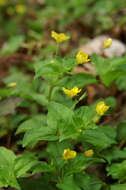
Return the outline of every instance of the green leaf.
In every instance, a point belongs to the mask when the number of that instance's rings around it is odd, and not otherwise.
[[[10,150],[7,149],[3,147],[0,147],[0,187],[8,187],[8,186],[16,188],[16,189],[20,189],[20,187],[16,179],[16,175],[14,169],[14,162],[16,158],[15,154]]]
[[[81,125],[80,127],[78,122],[76,126],[76,124],[75,121],[71,122],[71,124],[70,124],[65,121],[64,122],[60,124],[60,122],[58,123],[60,127],[59,128],[59,141],[62,141],[66,139],[76,139],[76,137],[80,135],[80,131]]]
[[[86,73],[79,73],[69,76],[65,76],[59,83],[59,85],[67,88],[72,88],[76,86],[79,87],[83,87],[89,84],[92,84],[97,83],[96,77],[94,75]]]
[[[116,143],[115,139],[116,135],[116,132],[114,128],[110,126],[99,126],[98,128],[94,129],[87,130],[83,136],[82,137],[83,140],[89,144],[93,145],[96,149],[101,150],[111,146],[111,145]]]
[[[16,132],[16,134],[22,133],[35,128],[40,128],[41,125],[42,127],[43,123],[45,126],[46,122],[46,116],[42,115],[37,115],[39,116],[33,116],[32,118],[25,121],[19,126]]]
[[[79,187],[83,190],[93,190],[91,189],[96,190],[100,190],[103,184],[102,183],[97,177],[90,175],[89,175],[85,173],[80,173],[82,174],[76,174],[75,176],[75,180]]]
[[[126,90],[126,81],[125,83],[126,79],[126,75],[123,75],[119,77],[118,78],[116,82],[117,86],[119,90]]]
[[[49,80],[50,76],[54,76],[53,77],[57,75],[58,77],[61,76],[62,76],[62,74],[68,73],[72,70],[75,65],[75,59],[76,58],[67,56],[64,58],[59,57],[53,58],[49,58],[44,60],[38,61],[40,62],[35,63],[35,69],[36,77],[44,77]]]
[[[38,93],[32,92],[31,94],[31,98],[37,102],[39,104],[43,106],[47,106],[48,105],[48,101],[46,97],[45,96],[45,95]]]
[[[103,152],[102,154],[102,158],[103,156],[109,163],[109,165],[112,161],[116,160],[125,159],[126,157],[126,148],[122,149],[124,150],[117,149],[111,150],[106,151],[108,152]]]
[[[23,145],[23,147],[30,146],[28,147],[32,147],[40,141],[53,141],[58,140],[59,137],[57,136],[56,135],[57,130],[54,128],[49,128],[46,126],[42,126],[44,125],[40,126],[40,128],[37,127],[37,128],[29,130],[25,133],[22,143]]]
[[[27,176],[27,172],[34,166],[38,164],[38,162],[35,156],[30,153],[28,153],[23,155],[22,155],[18,157],[15,161],[15,165],[14,168],[16,175],[17,178],[22,177],[23,177]]]
[[[82,153],[79,154],[79,152],[76,157],[73,159],[69,160],[69,162],[67,162],[67,163],[64,167],[64,174],[69,176],[70,175],[75,173],[79,173],[83,171],[87,168],[93,164],[99,163],[103,163],[106,162],[102,159],[95,157],[94,156],[89,158],[84,156],[84,154]]]
[[[91,59],[96,69],[97,74],[102,75],[108,71],[109,70],[108,67],[109,62],[106,66],[106,60],[108,60],[96,54],[93,54]]]
[[[72,189],[77,190],[81,190],[77,185],[74,180],[73,177],[73,175],[69,176],[64,177],[63,181],[61,182],[63,183],[57,184],[57,186],[58,188],[62,190],[74,190]]]
[[[112,185],[110,188],[110,190],[125,190],[126,188],[126,184],[118,184],[116,185]]]
[[[67,123],[71,123],[74,113],[71,109],[66,106],[59,103],[54,102],[50,102],[48,106],[48,114],[47,118],[48,126],[55,126],[57,123],[57,121],[63,122],[67,121]]]
[[[94,120],[96,116],[97,118],[96,112],[96,104],[93,104],[89,106],[82,106],[75,110],[77,115],[79,115],[77,116],[83,120],[82,127],[82,128],[86,129],[90,129],[97,128],[96,124],[95,126],[93,119]]]
[[[47,164],[49,163],[43,162],[39,162],[32,171],[32,174],[40,173],[51,172],[55,169],[54,166]]]
[[[61,125],[65,123],[65,125],[67,120],[67,125],[73,122],[73,116],[74,114],[72,110],[65,106],[61,104],[53,102],[49,102],[51,103],[48,105],[49,112],[48,110],[47,124],[49,125],[44,124],[39,121],[37,125],[37,127],[30,127],[30,130],[27,130],[27,122],[25,125],[25,122],[23,127],[19,128],[18,133],[25,130],[26,132],[23,139],[23,146],[35,145],[38,142],[42,140],[46,140],[51,141],[60,139],[59,138],[58,127],[59,129]],[[30,121],[30,125],[32,126],[32,125],[36,126],[36,124],[34,121]],[[34,124],[31,123],[34,122]]]
[[[68,162],[64,167],[64,171],[65,175],[69,175],[68,176],[74,173],[79,173],[83,171],[87,168],[88,164],[88,162],[85,158],[83,154],[80,154],[78,155],[73,159]]]
[[[120,123],[117,127],[117,138],[119,141],[124,140],[126,140],[126,121],[124,121]]]
[[[52,77],[54,78],[60,76],[58,75],[62,75],[63,71],[63,69],[61,65],[56,59],[52,58],[47,58],[49,59],[42,60],[36,63],[35,64],[35,76],[36,78],[41,77],[43,77],[48,80],[50,79],[52,80],[51,76]]]
[[[122,70],[114,70],[116,71],[112,71],[105,73],[107,74],[102,75],[101,78],[103,82],[106,86],[109,86],[111,83],[117,79],[122,75],[126,74],[126,71]]]
[[[97,72],[97,75],[98,73],[100,77],[103,82],[106,86],[108,86],[114,81],[118,79],[121,75],[125,75],[126,74],[126,70],[125,55],[124,57],[120,56],[122,57],[115,57],[107,59],[104,58],[95,54],[92,56],[92,60]]]
[[[12,37],[9,41],[5,43],[1,51],[0,50],[0,55],[8,55],[16,52],[18,49],[23,43],[25,39],[24,36],[19,35],[17,36]]]
[[[110,175],[114,178],[112,179],[120,179],[120,181],[122,181],[126,179],[126,174],[125,176],[126,172],[126,160],[122,161],[124,162],[119,163],[115,163],[107,167],[108,175]]]
[[[48,106],[48,114],[47,119],[48,117],[47,123],[48,121],[48,126],[51,128],[53,126],[57,127],[58,131],[59,139],[61,141],[65,139],[72,138],[74,138],[78,136],[79,134],[79,127],[81,127],[82,123],[81,124],[81,119],[76,117],[74,114],[73,110],[69,108],[64,105],[55,102],[51,102]]]

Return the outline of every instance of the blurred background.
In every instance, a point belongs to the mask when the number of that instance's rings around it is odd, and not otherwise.
[[[51,39],[50,34],[52,30],[59,32],[63,32],[68,33],[71,37],[70,43],[64,43],[61,50],[61,55],[64,55],[69,52],[74,53],[79,47],[83,46],[96,37],[103,35],[109,35],[109,36],[117,39],[121,42],[126,43],[126,0],[68,0],[59,0],[61,1],[53,0],[0,0],[0,49],[0,76],[3,77],[7,72],[9,67],[13,65],[20,65],[21,61],[21,67],[23,66],[22,64],[27,61],[31,61],[31,55],[35,55],[39,54],[42,57],[52,56],[55,51],[55,42]],[[99,53],[99,45],[96,45],[96,40],[93,46],[93,51]],[[86,48],[88,53],[92,53],[92,45]],[[118,49],[122,48],[121,54],[125,48],[122,44]],[[98,39],[97,44],[99,44],[99,40],[102,42],[103,38]],[[15,55],[11,55],[14,53],[19,53]],[[4,57],[7,56],[11,54],[10,57]]]

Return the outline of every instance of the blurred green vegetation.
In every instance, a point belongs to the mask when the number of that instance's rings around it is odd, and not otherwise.
[[[58,1],[56,0],[34,1],[30,0],[26,2],[22,0],[19,1],[15,0],[1,0],[1,2],[5,2],[5,4],[0,3],[0,25],[2,26],[0,30],[0,36],[8,37],[17,34],[21,33],[33,38],[37,39],[41,39],[43,32],[48,33],[52,28],[57,28],[57,30],[62,31],[69,27],[69,31],[73,30],[71,29],[78,30],[78,26],[83,26],[86,31],[89,27],[92,31],[92,34],[98,34],[102,32],[107,31],[115,27],[120,27],[126,23],[126,1],[124,0],[118,1],[120,0],[72,0],[66,1],[68,0],[62,0]]]

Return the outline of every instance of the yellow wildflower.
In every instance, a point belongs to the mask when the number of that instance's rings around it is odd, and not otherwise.
[[[16,82],[12,82],[8,84],[7,87],[15,87],[16,86]]]
[[[94,153],[95,152],[91,149],[87,150],[84,152],[84,154],[87,158],[88,157],[92,157]]]
[[[103,47],[105,48],[109,48],[112,44],[112,40],[113,39],[109,38],[103,42]]]
[[[3,6],[7,4],[7,0],[0,0],[0,6]]]
[[[75,96],[82,91],[80,90],[82,89],[77,88],[79,87],[75,87],[70,90],[65,88],[63,88],[63,92],[70,97],[74,97]]]
[[[56,40],[57,43],[62,43],[64,41],[69,40],[67,39],[71,38],[63,33],[57,33],[54,31],[51,32],[51,37]]]
[[[105,115],[104,114],[109,108],[110,107],[106,105],[104,101],[100,101],[96,106],[96,110],[97,114],[103,116],[101,115]]]
[[[66,160],[72,159],[75,158],[77,153],[75,153],[77,152],[69,149],[65,149],[63,153],[63,159]]]
[[[16,12],[20,14],[24,14],[26,11],[26,6],[22,4],[18,4],[20,5],[16,5],[15,10]]]
[[[88,54],[83,52],[83,51],[80,50],[77,54],[76,56],[76,60],[78,64],[82,64],[90,61],[89,56]]]

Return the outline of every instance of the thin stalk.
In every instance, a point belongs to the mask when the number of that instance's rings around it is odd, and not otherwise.
[[[74,103],[71,109],[73,110],[78,103],[84,98],[86,97],[86,93],[82,94],[82,95],[75,103],[75,105]]]
[[[50,86],[49,91],[48,97],[48,101],[51,101],[51,98],[54,86]]]
[[[59,43],[57,43],[56,46],[56,52],[55,56],[57,57],[59,53]]]

